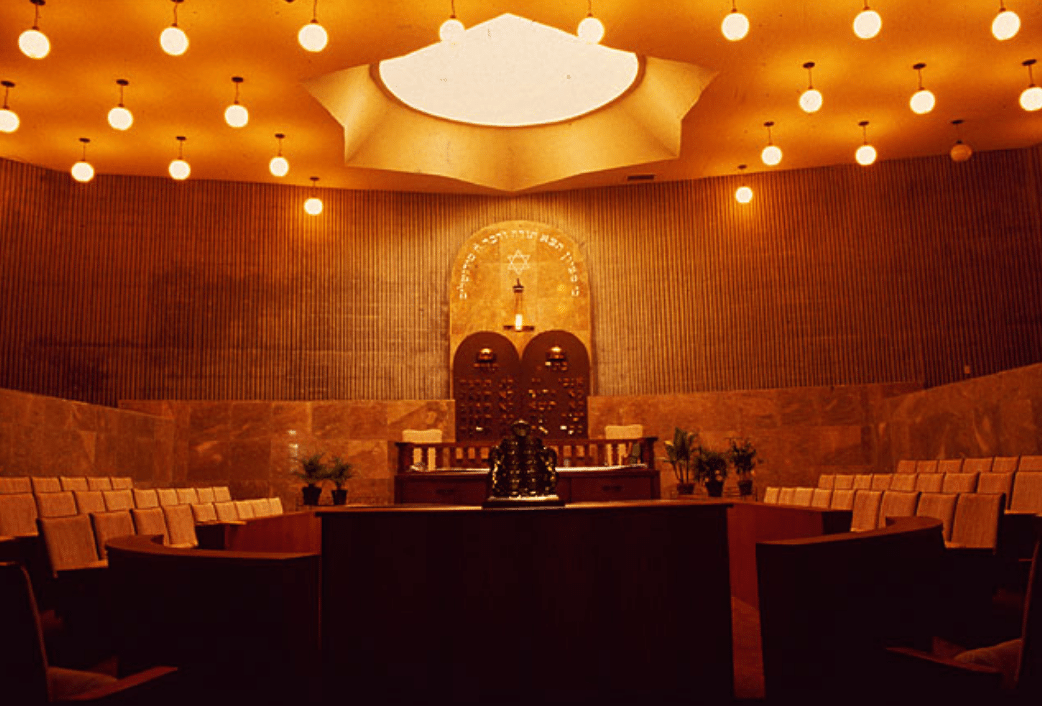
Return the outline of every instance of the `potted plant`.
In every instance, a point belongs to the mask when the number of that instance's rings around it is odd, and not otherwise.
[[[693,453],[695,472],[695,476],[698,481],[704,484],[710,497],[722,497],[724,480],[727,476],[728,458],[724,453],[702,446],[698,446]]]
[[[292,472],[294,476],[304,481],[306,485],[302,488],[303,502],[304,506],[313,506],[318,505],[322,489],[321,484],[328,476],[326,467],[322,460],[323,452],[305,456],[299,459],[301,470]]]
[[[347,500],[348,489],[343,487],[347,480],[354,477],[355,473],[351,464],[336,456],[330,462],[327,474],[328,479],[334,483],[335,488],[332,492],[333,505],[345,505]]]
[[[734,438],[729,439],[730,446],[729,453],[730,461],[738,477],[739,494],[744,497],[751,496],[753,492],[753,482],[752,478],[755,474],[753,469],[757,463],[757,452],[750,439],[744,437],[740,439]]]
[[[692,473],[692,456],[698,436],[697,432],[689,432],[676,427],[674,433],[673,441],[665,441],[666,455],[665,460],[671,464],[677,481],[677,495],[691,495],[694,491],[694,479]]]

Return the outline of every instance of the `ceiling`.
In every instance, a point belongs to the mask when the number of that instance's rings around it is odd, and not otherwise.
[[[436,41],[439,24],[449,15],[449,0],[318,0],[318,18],[331,35],[328,47],[315,55],[298,46],[296,32],[311,19],[312,0],[184,0],[178,20],[192,42],[185,56],[169,57],[160,50],[157,36],[174,18],[170,0],[49,0],[41,10],[40,28],[51,39],[52,53],[42,60],[27,59],[17,48],[18,35],[33,24],[34,6],[27,0],[0,2],[0,79],[15,81],[8,104],[22,119],[18,132],[0,135],[0,157],[66,171],[81,155],[80,137],[91,138],[87,156],[100,174],[166,176],[167,163],[177,155],[176,135],[186,135],[185,156],[192,166],[192,178],[305,185],[315,175],[325,187],[457,193],[503,193],[445,177],[344,166],[344,129],[305,88],[304,83],[325,74],[406,54]],[[680,158],[566,178],[531,190],[573,189],[625,183],[631,175],[653,175],[656,182],[733,174],[742,162],[753,172],[851,163],[862,138],[858,121],[869,120],[868,135],[883,160],[945,154],[957,137],[950,120],[962,118],[961,137],[977,151],[1024,147],[1042,142],[1042,114],[1022,111],[1017,96],[1029,83],[1023,60],[1042,56],[1042,2],[1009,0],[1005,4],[1020,15],[1023,27],[1015,38],[1001,43],[989,34],[999,0],[876,0],[871,5],[883,16],[883,30],[874,40],[859,40],[850,28],[863,0],[737,0],[753,27],[744,41],[728,42],[718,30],[731,5],[727,0],[687,0],[651,3],[644,0],[594,0],[592,8],[608,29],[603,44],[647,56],[694,64],[718,73],[683,121]],[[509,12],[571,32],[588,11],[584,0],[457,0],[456,15],[468,27]],[[924,61],[923,84],[938,96],[935,111],[919,117],[907,107],[918,80],[912,65]],[[125,134],[109,128],[105,116],[119,99],[119,78],[130,80],[124,98],[136,121]],[[250,123],[239,131],[224,124],[223,111],[235,95],[232,75],[243,76],[239,101],[250,109]],[[796,101],[807,85],[806,61],[814,61],[813,83],[824,95],[824,107],[814,115],[803,114]],[[786,155],[779,167],[765,167],[760,161],[768,120],[774,120],[773,139]],[[266,163],[276,153],[278,132],[286,133],[283,150],[292,167],[282,180],[269,174]]]

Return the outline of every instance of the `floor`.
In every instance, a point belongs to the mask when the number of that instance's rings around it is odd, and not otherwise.
[[[759,613],[757,609],[744,602],[732,597],[732,622],[734,685],[735,699],[741,701],[762,700],[765,695],[760,630]]]

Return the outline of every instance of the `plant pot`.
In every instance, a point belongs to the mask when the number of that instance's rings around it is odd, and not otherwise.
[[[722,497],[724,482],[721,480],[707,480],[705,486],[710,497]]]
[[[346,505],[347,501],[348,491],[345,487],[344,489],[334,489],[332,492],[332,499],[333,505]]]
[[[739,494],[743,497],[751,496],[753,493],[753,481],[750,479],[742,479],[738,481]]]
[[[676,487],[677,489],[677,495],[694,495],[694,483],[678,483]]]
[[[321,486],[309,485],[302,488],[303,502],[304,506],[317,506],[322,492]]]

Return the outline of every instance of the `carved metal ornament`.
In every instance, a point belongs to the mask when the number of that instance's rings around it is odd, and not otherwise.
[[[487,479],[488,495],[483,507],[513,507],[546,505],[559,506],[565,505],[556,492],[557,485],[556,454],[554,450],[544,446],[542,440],[531,435],[531,425],[523,420],[517,420],[511,426],[512,435],[505,438],[489,454],[490,470]]]

